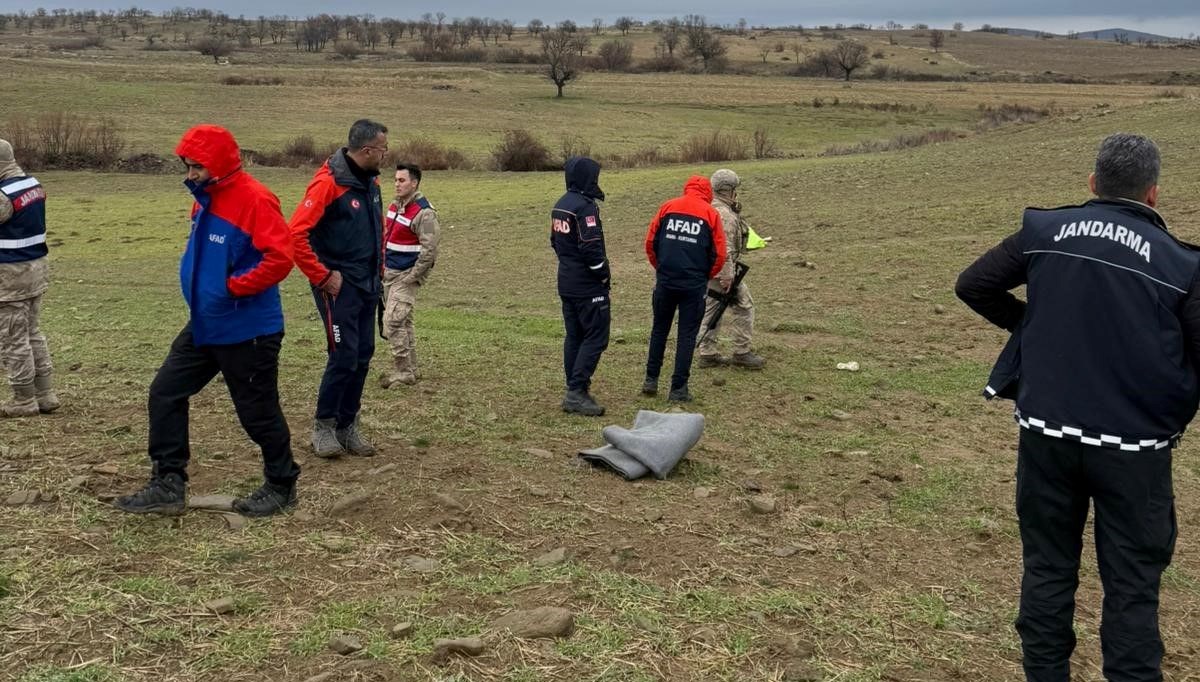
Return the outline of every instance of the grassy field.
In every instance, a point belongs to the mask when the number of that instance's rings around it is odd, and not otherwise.
[[[748,220],[774,243],[751,258],[758,350],[770,360],[766,371],[695,370],[692,387],[708,426],[702,442],[669,480],[631,483],[575,463],[575,450],[598,445],[603,424],[630,424],[637,409],[667,409],[665,400],[639,397],[653,279],[639,242],[654,211],[692,173],[711,173],[713,164],[603,172],[605,224],[614,277],[614,339],[600,366],[593,392],[610,410],[600,421],[571,418],[559,412],[561,331],[545,217],[563,187],[559,174],[428,173],[423,188],[440,212],[446,236],[438,265],[418,304],[416,325],[425,381],[405,391],[366,390],[365,428],[383,448],[374,460],[316,461],[305,446],[324,350],[307,286],[295,272],[283,285],[288,331],[281,363],[283,401],[303,471],[297,512],[230,530],[221,515],[193,512],[180,519],[137,518],[114,511],[105,500],[139,486],[147,475],[145,389],[185,316],[175,277],[189,203],[178,177],[46,171],[55,280],[44,309],[66,407],[51,417],[0,423],[0,500],[25,489],[51,494],[52,502],[0,509],[0,678],[31,682],[306,679],[328,671],[327,680],[838,680],[1021,680],[1013,629],[1021,559],[1012,503],[1015,431],[1009,408],[976,397],[1003,337],[952,299],[957,271],[1017,226],[1021,207],[1081,201],[1096,143],[1116,129],[1149,133],[1164,149],[1163,212],[1181,237],[1200,241],[1200,146],[1192,130],[1200,105],[1191,97],[1163,99],[1149,86],[866,84],[725,76],[588,76],[560,103],[531,75],[453,66],[280,64],[286,86],[217,89],[215,68],[166,62],[123,76],[124,65],[1,57],[22,82],[5,113],[87,102],[87,110],[122,117],[138,147],[165,151],[186,124],[205,118],[230,125],[246,146],[270,146],[304,131],[330,140],[361,114],[483,154],[501,129],[519,123],[547,136],[578,131],[597,149],[669,143],[688,130],[745,130],[766,120],[794,157],[738,164]],[[1200,573],[1197,449],[1189,438],[1178,451],[1175,475],[1181,540],[1163,591],[1168,680],[1195,680]],[[244,492],[258,484],[260,465],[219,382],[192,401],[192,493]],[[575,612],[576,632],[562,640],[524,641],[488,629],[508,610],[559,605]],[[957,141],[886,154],[817,157],[824,147],[947,125],[971,132]],[[1089,547],[1080,592],[1078,669],[1081,680],[1099,680],[1099,582]],[[980,103],[1056,105],[1063,113],[1037,123],[974,133]],[[821,93],[864,102],[899,102],[923,109],[910,120],[869,110],[794,105]],[[291,211],[310,175],[306,169],[254,169]],[[486,635],[483,655],[438,662],[431,654],[435,638]],[[419,77],[460,87],[392,105],[385,84],[401,89]],[[758,488],[780,500],[777,514],[754,515],[745,502]],[[335,635],[356,635],[365,648],[345,657],[327,647]],[[328,513],[337,499],[365,490],[369,501],[344,515]],[[534,560],[557,547],[567,551],[563,562],[543,566]],[[231,598],[232,611],[215,616],[204,604]],[[437,560],[432,572],[415,571],[413,557]],[[411,637],[390,636],[401,621],[414,624]],[[858,374],[834,369],[848,359],[862,364]]]

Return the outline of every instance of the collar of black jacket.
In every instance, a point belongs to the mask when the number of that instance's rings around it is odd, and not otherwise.
[[[367,189],[372,182],[373,178],[379,175],[379,170],[371,171],[363,169],[354,162],[348,155],[348,149],[344,147],[334,153],[328,161],[330,169],[337,185],[356,187]]]
[[[1143,203],[1134,200],[1121,198],[1100,198],[1089,201],[1084,205],[1095,206],[1102,206],[1126,214],[1132,215],[1148,221],[1169,232],[1168,225],[1160,213],[1152,207]]]

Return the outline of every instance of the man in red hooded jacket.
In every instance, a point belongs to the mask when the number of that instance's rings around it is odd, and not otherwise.
[[[726,257],[724,232],[720,215],[711,204],[713,193],[709,178],[697,175],[689,178],[685,185],[683,195],[665,202],[649,225],[645,241],[646,254],[656,273],[656,285],[652,296],[653,322],[642,394],[655,396],[669,332],[678,309],[679,317],[674,370],[668,400],[686,402],[693,400],[688,385],[697,336],[704,312],[707,283],[720,272]]]
[[[190,234],[180,268],[181,287],[191,317],[173,343],[149,390],[149,455],[153,464],[150,481],[143,489],[115,500],[116,507],[131,513],[181,514],[186,506],[187,464],[189,460],[188,414],[189,400],[221,372],[243,427],[263,452],[265,482],[258,490],[234,502],[234,510],[248,516],[268,516],[296,504],[295,482],[301,471],[292,456],[289,429],[278,400],[278,359],[284,326],[278,283],[286,277],[293,265],[290,233],[275,195],[242,169],[239,149],[231,132],[214,125],[197,125],[186,132],[175,149],[188,170],[185,184],[194,197]]]

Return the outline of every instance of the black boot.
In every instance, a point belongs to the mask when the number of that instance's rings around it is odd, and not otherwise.
[[[694,398],[686,385],[681,387],[671,389],[668,396],[668,401],[681,402],[691,402]]]
[[[166,515],[179,515],[184,513],[186,506],[186,485],[182,477],[175,473],[168,473],[162,476],[153,476],[144,488],[132,494],[117,498],[113,503],[117,508],[130,513],[156,513]]]
[[[295,506],[297,499],[295,484],[284,485],[265,482],[262,486],[244,498],[236,499],[233,504],[233,509],[244,516],[251,517],[261,517],[270,516]]]
[[[570,390],[566,394],[562,402],[562,409],[566,412],[580,414],[586,416],[599,416],[603,415],[605,411],[604,407],[595,402],[587,391]]]
[[[653,396],[657,395],[658,387],[658,382],[657,378],[645,377],[641,390],[642,395],[649,396]]]

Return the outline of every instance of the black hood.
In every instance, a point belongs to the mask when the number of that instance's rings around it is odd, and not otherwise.
[[[595,200],[604,201],[605,195],[597,183],[601,169],[599,164],[592,158],[577,156],[567,160],[564,166],[567,191],[576,192]]]

